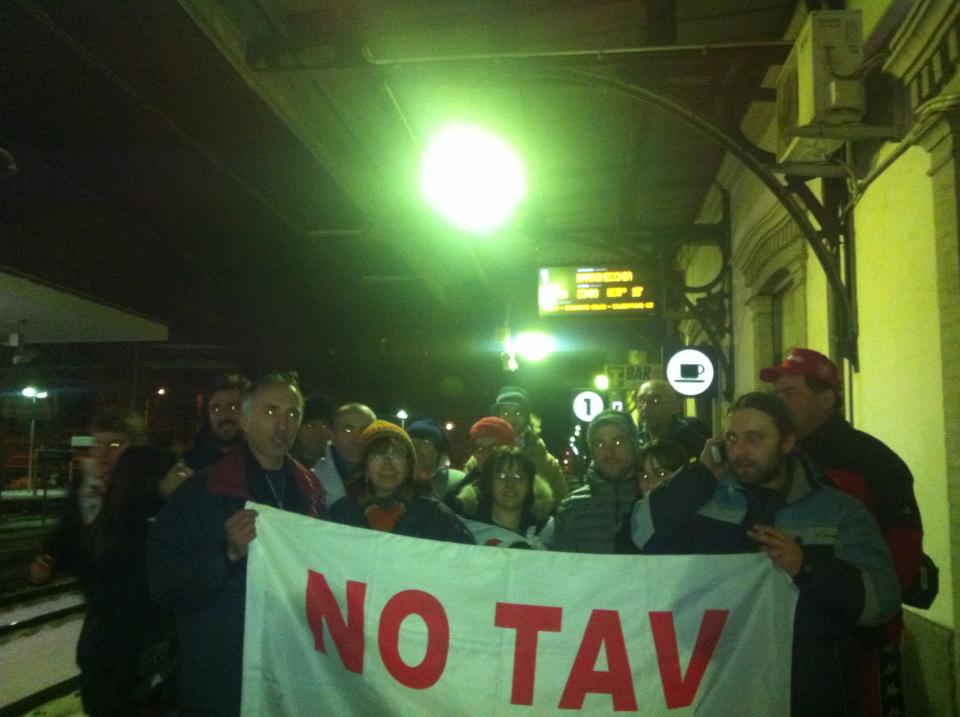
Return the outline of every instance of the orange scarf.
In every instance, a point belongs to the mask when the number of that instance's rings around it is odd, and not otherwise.
[[[388,508],[382,508],[377,503],[372,503],[364,509],[364,514],[367,521],[371,528],[386,532],[392,532],[402,516],[405,512],[405,505],[401,502],[397,502]]]

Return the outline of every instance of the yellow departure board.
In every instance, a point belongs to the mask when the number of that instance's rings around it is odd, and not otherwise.
[[[626,313],[653,314],[659,306],[651,285],[650,274],[642,275],[635,269],[614,267],[551,267],[539,269],[539,310],[541,316],[582,314],[606,312],[611,314]]]

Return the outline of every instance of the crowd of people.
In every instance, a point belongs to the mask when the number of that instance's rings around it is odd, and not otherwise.
[[[236,715],[240,710],[247,551],[257,535],[257,512],[244,507],[248,501],[351,526],[425,539],[489,546],[599,554],[708,554],[762,551],[800,590],[793,630],[791,703],[796,716],[905,714],[899,680],[900,604],[915,582],[923,559],[921,526],[909,470],[891,449],[843,420],[840,376],[829,358],[809,349],[794,349],[781,365],[761,371],[760,380],[774,384],[772,393],[747,392],[732,404],[716,437],[701,421],[683,415],[681,399],[665,381],[649,380],[636,392],[639,424],[625,411],[604,410],[589,423],[586,434],[591,460],[583,476],[567,475],[535,430],[529,398],[523,389],[510,385],[499,392],[488,416],[479,417],[469,431],[470,456],[461,470],[452,466],[444,426],[427,418],[405,428],[379,418],[369,406],[355,401],[338,406],[322,396],[303,397],[294,374],[270,374],[252,383],[238,376],[225,377],[207,391],[203,426],[192,449],[179,458],[146,445],[142,423],[131,413],[109,410],[92,421],[96,470],[69,498],[65,517],[29,570],[33,583],[48,582],[57,571],[76,569],[87,594],[88,611],[77,652],[84,709],[91,715],[143,714]]]

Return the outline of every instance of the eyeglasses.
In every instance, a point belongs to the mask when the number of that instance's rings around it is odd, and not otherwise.
[[[369,461],[382,462],[388,460],[394,461],[405,460],[406,458],[406,453],[402,450],[394,447],[390,447],[383,451],[369,454]]]
[[[211,414],[218,415],[222,413],[236,413],[240,411],[242,405],[238,402],[235,402],[222,406],[218,404],[209,405],[209,411]]]
[[[519,473],[500,473],[494,476],[494,480],[500,483],[518,483],[524,480],[525,476]]]
[[[664,401],[662,398],[655,396],[640,396],[637,400],[638,405],[649,405],[658,406],[664,403]]]
[[[520,417],[524,415],[523,410],[519,408],[500,408],[498,411],[499,417],[503,418],[516,417]]]
[[[501,446],[497,443],[493,443],[491,444],[484,445],[482,444],[475,444],[473,448],[473,452],[477,454],[482,454],[487,453]]]
[[[652,480],[663,481],[671,475],[671,472],[663,468],[659,468],[654,470],[652,474],[645,471],[639,471],[639,480]]]
[[[627,438],[616,438],[611,440],[597,440],[591,444],[591,450],[594,452],[601,451],[608,448],[618,449],[628,444]]]

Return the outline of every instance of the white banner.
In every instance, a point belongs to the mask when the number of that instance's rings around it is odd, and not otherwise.
[[[643,715],[785,715],[789,713],[792,627],[797,592],[791,580],[762,554],[719,556],[602,556],[454,545],[337,525],[252,504],[260,512],[248,562],[242,714],[247,716],[328,714],[345,715],[548,715],[562,710],[594,715],[634,712]]]

